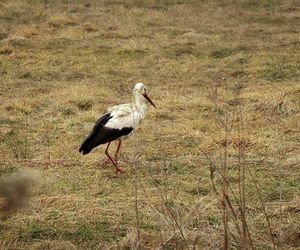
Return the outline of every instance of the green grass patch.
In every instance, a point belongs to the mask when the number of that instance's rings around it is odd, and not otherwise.
[[[20,168],[14,165],[1,165],[0,170],[0,176],[6,174],[12,174],[18,171]]]
[[[172,59],[177,59],[183,56],[192,56],[197,57],[197,58],[202,56],[202,54],[198,49],[196,44],[191,42],[187,42],[189,43],[180,43],[174,44],[168,47],[165,47],[165,52],[166,56]]]
[[[76,111],[71,107],[65,106],[67,107],[60,107],[58,110],[58,112],[62,114],[64,116],[71,116],[76,114]],[[84,108],[86,107],[85,105]]]
[[[28,139],[28,135],[24,129],[19,129],[15,128],[4,134],[0,134],[0,140],[3,141],[5,146],[12,155],[13,159],[19,159],[30,158],[32,154],[31,148],[30,148]]]
[[[142,229],[149,232],[154,231],[159,231],[160,229],[161,228],[157,225],[156,225],[152,222],[142,222],[141,225],[141,229]]]
[[[210,57],[216,59],[221,59],[231,56],[235,51],[234,49],[228,48],[219,48],[214,50],[210,53]]]
[[[100,221],[90,222],[82,221],[77,225],[75,230],[66,231],[62,232],[62,237],[73,242],[80,243],[92,241],[97,240],[101,240],[99,239],[109,242],[111,242],[126,236],[127,229],[123,228],[115,228],[109,223],[104,221]]]
[[[41,48],[44,49],[51,50],[55,50],[61,52],[62,52],[66,49],[71,48],[78,42],[68,38],[50,38],[46,40],[44,40],[41,44]]]
[[[253,10],[257,10],[261,8],[264,8],[268,10],[271,10],[280,6],[280,1],[274,0],[248,0],[244,1],[241,1],[240,5],[244,8],[246,9]]]
[[[70,102],[75,105],[80,111],[84,111],[91,110],[94,104],[92,100],[85,99],[83,100],[74,100]]]
[[[121,5],[127,8],[137,8],[152,9],[160,11],[164,11],[173,6],[177,4],[181,4],[185,2],[182,0],[135,0],[128,1],[122,0],[105,0],[104,3],[106,6],[117,5]]]
[[[124,58],[141,58],[148,54],[149,53],[149,49],[122,49],[118,51],[117,50],[117,55],[120,56]]]
[[[295,196],[295,194],[300,188],[300,184],[299,179],[294,178],[292,179],[275,181],[268,187],[267,191],[264,191],[266,198],[267,201],[288,201],[292,200]]]
[[[52,228],[43,224],[42,222],[39,222],[35,220],[36,221],[31,222],[26,228],[20,228],[19,236],[19,240],[25,241],[29,241],[47,239],[53,239],[57,237],[59,233]]]
[[[2,19],[8,22],[10,22],[16,25],[17,24],[26,24],[32,22],[41,21],[45,16],[45,15],[42,8],[41,9],[40,1],[36,0],[21,1],[15,0],[12,1],[6,0],[0,2],[0,8],[2,8],[2,11],[0,11],[0,19]]]
[[[198,187],[190,188],[185,191],[187,192],[195,196],[195,195],[204,196],[208,195],[211,191],[210,189],[205,187],[200,187],[200,186]]]
[[[261,78],[263,78],[269,81],[280,81],[292,79],[298,77],[300,77],[300,61],[298,60],[293,60],[292,58],[282,57],[271,57],[266,63],[260,73]]]
[[[221,225],[221,222],[220,217],[211,215],[212,216],[208,216],[207,219],[208,223],[212,226],[216,226],[217,227]]]

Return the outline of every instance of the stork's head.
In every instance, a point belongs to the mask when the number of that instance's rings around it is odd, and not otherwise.
[[[156,108],[155,104],[153,102],[150,98],[147,93],[147,89],[145,85],[142,83],[136,83],[134,87],[133,92],[139,94],[143,95],[146,100],[147,98],[147,100],[150,104]]]

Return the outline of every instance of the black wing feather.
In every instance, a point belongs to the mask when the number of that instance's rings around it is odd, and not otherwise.
[[[116,129],[105,127],[104,126],[112,117],[110,113],[105,114],[105,115],[98,119],[93,129],[89,135],[84,141],[81,146],[79,150],[83,155],[87,154],[94,148],[101,144],[105,144],[106,143],[117,139],[122,136],[128,135],[132,132],[133,128],[128,128],[126,127],[121,129]]]
[[[81,154],[86,154],[90,152],[92,149],[101,144],[97,144],[97,137],[98,131],[100,131],[103,127],[112,117],[110,113],[107,113],[98,119],[90,134],[88,136],[83,142],[80,147],[79,152],[83,153]]]

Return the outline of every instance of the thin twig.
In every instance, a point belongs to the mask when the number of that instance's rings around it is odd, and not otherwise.
[[[159,191],[160,197],[165,207],[173,220],[174,221],[177,228],[178,229],[183,240],[187,249],[189,249],[189,246],[187,240],[179,223],[179,222],[174,214],[172,210],[169,206],[167,202],[163,196],[162,194],[162,190],[160,189],[158,185],[155,186],[159,189]]]
[[[215,171],[219,173],[222,178],[222,179],[226,181],[222,173],[218,168],[211,158],[207,155],[203,149],[200,149],[201,152],[205,155],[211,166],[213,166],[214,170]],[[242,210],[241,205],[237,197],[237,196],[229,183],[227,183],[230,191],[232,194],[234,199],[238,206],[240,211]],[[237,217],[233,209],[233,206],[231,205],[229,206],[230,208],[236,223],[236,226],[239,232],[240,232],[239,226],[237,222]],[[250,240],[251,249],[254,249],[254,246],[253,246],[250,234],[247,224],[246,223],[246,228],[248,236]],[[213,178],[211,181],[213,186],[216,191],[216,193],[220,200],[222,199],[221,195],[219,193],[216,188]],[[246,221],[246,219],[243,214],[241,212],[242,220]],[[228,198],[227,200],[230,204],[230,200]]]
[[[136,240],[135,249],[137,249],[139,248],[140,240],[140,221],[138,205],[138,190],[137,179],[137,175],[135,165],[133,166],[135,170],[134,179],[135,198],[135,208],[136,226]]]
[[[260,191],[259,185],[253,175],[253,174],[249,168],[248,171],[249,173],[256,190],[258,197],[260,201],[261,206],[265,217],[268,225],[269,234],[272,242],[273,248],[274,249],[276,249],[276,247],[272,232],[273,232],[270,221],[268,214],[266,210],[266,207],[262,197],[262,195]]]
[[[229,203],[228,190],[228,168],[227,164],[228,158],[228,112],[226,108],[225,113],[225,125],[224,123],[225,129],[225,140],[224,155],[222,167],[224,178],[223,177],[222,194],[223,215],[224,233],[224,249],[229,249],[230,244],[229,231],[229,224],[228,207]],[[228,90],[228,88],[227,81],[226,83],[225,81],[226,87],[226,94]],[[234,211],[233,208],[232,211]]]

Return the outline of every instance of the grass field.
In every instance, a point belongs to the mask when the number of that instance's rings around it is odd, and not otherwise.
[[[0,5],[0,188],[0,219],[0,249],[221,249],[227,234],[232,249],[269,249],[300,249],[300,243],[300,28],[300,3],[292,0],[185,1],[181,0],[43,0],[1,0]],[[125,143],[120,160],[127,173],[117,176],[112,167],[104,158],[104,146],[83,157],[77,152],[80,144],[106,107],[130,101],[132,88],[135,82],[144,82],[148,87],[150,95],[158,108],[151,108],[140,130]],[[31,199],[17,207],[8,207],[5,195],[16,194],[20,188],[32,188]],[[249,236],[243,238],[239,230],[245,224],[240,213],[239,201],[244,202],[244,214]],[[224,195],[217,196],[212,183],[219,193],[227,192],[229,201],[224,205]],[[29,189],[25,194],[25,202],[30,196]],[[244,182],[244,201],[241,194],[243,181]],[[226,213],[228,223],[223,221]]]

